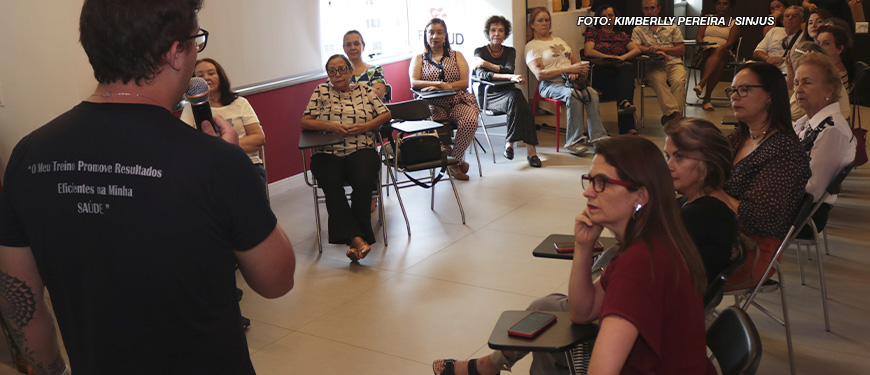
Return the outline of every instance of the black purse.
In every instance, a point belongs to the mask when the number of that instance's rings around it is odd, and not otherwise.
[[[399,164],[403,166],[440,161],[441,167],[437,177],[429,184],[422,183],[405,173],[406,177],[416,184],[425,188],[429,188],[435,185],[443,176],[446,171],[447,165],[447,153],[438,135],[434,134],[416,134],[411,136],[400,138],[396,143],[397,154],[396,157]]]

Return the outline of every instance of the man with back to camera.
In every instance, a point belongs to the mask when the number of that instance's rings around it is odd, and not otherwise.
[[[799,6],[794,5],[788,7],[783,13],[783,27],[775,27],[770,30],[759,43],[753,53],[754,59],[763,61],[779,67],[784,75],[787,71],[786,63],[784,59],[787,52],[791,50],[798,44],[806,38],[806,33],[803,32],[804,14],[804,10]]]
[[[0,198],[0,309],[28,362],[38,374],[68,374],[70,370],[63,361],[43,290],[48,289],[71,365],[79,374],[254,374],[236,300],[234,269],[236,262],[250,288],[269,299],[282,296],[292,288],[295,263],[293,250],[270,208],[262,185],[246,154],[237,146],[238,136],[224,119],[214,116],[223,139],[201,133],[181,122],[170,112],[188,86],[198,51],[205,47],[208,33],[198,27],[197,14],[203,0],[155,0],[147,1],[85,0],[80,19],[80,39],[99,83],[92,97],[20,140],[10,158]]]
[[[666,26],[636,26],[632,33],[632,42],[638,45],[642,53],[657,58],[646,62],[645,69],[645,78],[655,92],[663,114],[661,120],[662,126],[670,120],[683,117],[682,111],[685,103],[687,74],[682,59],[685,52],[684,40],[680,29],[674,25]],[[642,0],[643,13],[645,17],[659,17],[661,7],[658,0]]]

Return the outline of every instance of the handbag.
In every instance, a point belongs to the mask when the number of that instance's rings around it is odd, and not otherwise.
[[[731,257],[732,261],[744,256],[741,254],[748,254],[754,251],[755,255],[753,264],[750,269],[754,269],[758,261],[760,254],[760,250],[756,241],[741,231],[739,231],[734,245],[732,248],[732,255]],[[755,281],[752,273],[750,272],[747,278],[743,280],[732,280],[729,278],[726,282],[726,289],[728,286],[743,285],[749,283],[755,283]]]
[[[447,154],[439,136],[435,134],[417,134],[401,138],[397,142],[397,162],[404,166],[431,162],[440,161],[441,169],[436,177],[432,180],[431,184],[425,184],[415,179],[406,173],[405,174],[410,180],[419,186],[429,188],[435,185],[443,176],[446,171],[447,165]]]
[[[578,79],[573,79],[573,80],[569,78],[567,73],[562,73],[561,76],[566,82],[566,87],[573,88],[577,90],[584,90],[588,87],[589,83],[587,76],[583,74],[579,75]]]

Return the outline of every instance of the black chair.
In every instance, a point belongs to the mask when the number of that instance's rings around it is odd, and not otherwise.
[[[434,131],[434,127],[429,126],[425,123],[435,123],[430,120],[431,114],[428,104],[425,100],[420,99],[387,104],[392,116],[391,122],[384,126],[389,128],[381,134],[387,134],[391,141],[382,146],[380,154],[387,171],[387,182],[384,186],[392,186],[395,192],[405,219],[407,231],[409,236],[411,232],[408,219],[399,190],[405,188],[430,183],[431,196],[430,208],[434,211],[434,189],[438,179],[435,175],[436,168],[442,167],[441,161],[437,161],[415,164],[403,164],[395,156],[395,137],[403,137],[406,133],[402,131],[395,132],[393,126],[420,124],[422,128]],[[448,167],[445,175],[450,183],[459,208],[463,225],[467,222],[458,192],[453,181],[452,173]],[[408,173],[428,170],[429,175],[422,178],[399,180],[398,173]],[[448,156],[445,163],[449,166],[460,164],[458,159]],[[389,196],[389,188],[386,192]]]
[[[796,238],[792,241],[796,246],[797,256],[801,279],[801,284],[805,285],[804,275],[802,265],[800,247],[806,245],[808,256],[810,253],[809,246],[814,246],[816,251],[818,274],[819,272],[820,289],[823,306],[826,331],[830,331],[829,313],[827,303],[827,291],[824,273],[823,261],[818,241],[819,233],[814,220],[807,220],[806,227],[810,228],[811,238],[807,239],[800,238]],[[809,213],[810,218],[815,214],[829,196],[839,194],[842,183],[854,167],[850,164],[843,168],[833,179],[822,196],[812,207]],[[822,226],[822,232],[824,236],[825,253],[828,254],[827,234]]]
[[[479,111],[479,125],[483,130],[490,149],[492,151],[493,163],[496,163],[496,155],[488,131],[489,128],[503,126],[507,126],[507,114],[503,112],[497,112],[489,109],[487,96],[490,90],[496,87],[514,85],[514,82],[505,80],[493,81],[482,80],[472,76],[472,90],[477,100]]]
[[[691,82],[693,79],[697,86],[703,74],[703,66],[694,64],[694,57],[688,62],[686,63],[687,75],[687,95],[693,94]],[[740,64],[740,58],[739,53],[742,42],[742,36],[738,36],[737,42],[733,45],[731,50],[734,57],[734,60],[726,62],[723,70],[732,72],[732,76],[735,75]],[[717,97],[713,96],[710,100],[719,100],[729,102],[730,106],[730,97]],[[687,99],[687,105],[694,106],[698,106],[702,104],[698,102],[699,98],[690,103]],[[696,54],[703,51],[697,48],[694,52]],[[714,87],[720,82],[710,82]]]
[[[723,375],[755,374],[761,361],[762,351],[762,346],[759,334],[751,319],[745,311],[732,306],[725,309],[706,331],[706,341],[708,346],[718,362]]]
[[[775,271],[776,279],[771,278],[765,281],[763,277],[756,281],[756,285],[750,288],[730,291],[724,294],[735,296],[735,306],[739,305],[742,310],[746,311],[750,306],[754,306],[766,315],[785,327],[790,367],[792,375],[796,373],[795,364],[787,302],[786,299],[784,279],[777,260],[810,217],[810,212],[813,206],[814,199],[811,194],[805,193],[797,213],[794,218],[787,234],[762,275],[767,275]],[[774,292],[779,290],[782,303],[782,319],[756,302],[755,298],[758,293]]]
[[[709,282],[703,296],[705,311],[705,315],[713,312],[715,308],[719,305],[724,295],[724,290],[728,277],[741,267],[745,263],[747,256],[747,249],[745,249],[739,239],[737,239],[738,243],[734,247],[737,251],[730,265],[716,276],[716,278]]]
[[[853,128],[861,125],[860,110],[859,106],[863,105],[870,105],[870,103],[866,103],[870,100],[870,66],[862,61],[855,62],[856,63],[853,83],[849,91],[849,100],[852,105],[850,120],[850,124]]]

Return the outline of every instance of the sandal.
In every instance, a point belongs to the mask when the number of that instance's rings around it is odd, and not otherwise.
[[[702,108],[706,111],[714,111],[715,109],[711,102],[704,102]]]
[[[456,361],[455,359],[440,359],[433,362],[432,368],[435,375],[455,375],[454,368]],[[468,361],[468,366],[467,370],[469,375],[480,375],[477,369],[476,363],[478,359],[472,359]],[[437,369],[438,365],[442,365],[439,372]]]
[[[636,110],[636,106],[634,106],[631,102],[627,100],[623,100],[618,106],[618,114],[633,114]]]
[[[360,259],[358,254],[357,253],[357,249],[352,247],[346,252],[346,256],[353,262],[357,261]]]
[[[696,85],[693,89],[693,90],[696,94],[697,97],[700,98],[702,97],[703,86],[699,85]]]

